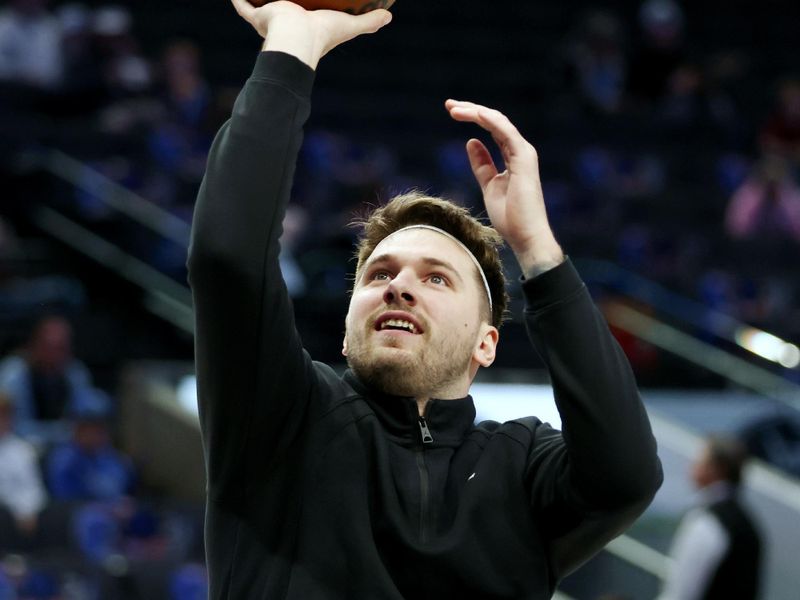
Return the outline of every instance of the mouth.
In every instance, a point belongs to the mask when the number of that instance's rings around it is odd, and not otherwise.
[[[375,322],[374,329],[381,332],[390,331],[419,335],[424,332],[420,324],[414,317],[407,313],[402,313],[388,312],[380,316]]]

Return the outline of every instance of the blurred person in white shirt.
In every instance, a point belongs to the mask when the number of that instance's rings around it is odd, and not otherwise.
[[[745,446],[735,438],[714,435],[707,438],[704,448],[692,466],[691,477],[700,494],[700,503],[687,513],[676,532],[671,551],[672,563],[660,600],[754,600],[759,597],[762,548],[762,537],[749,512],[740,500],[739,490],[747,453]]]
[[[0,392],[0,511],[7,511],[12,518],[16,529],[15,534],[24,538],[31,538],[36,532],[39,514],[47,503],[47,496],[43,482],[37,454],[34,448],[30,443],[13,433],[14,407],[8,395]]]

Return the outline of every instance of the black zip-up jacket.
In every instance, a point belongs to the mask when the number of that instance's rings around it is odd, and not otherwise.
[[[548,366],[563,424],[563,434],[534,418],[476,425],[472,398],[430,401],[423,421],[413,399],[388,396],[365,388],[350,372],[342,377],[306,355],[295,327],[292,306],[279,270],[279,240],[315,73],[297,59],[283,53],[263,53],[214,143],[195,212],[189,267],[196,312],[196,359],[207,478],[206,540],[212,599],[367,599],[550,598],[558,581],[630,524],[651,500],[662,479],[655,443],[628,364],[569,261],[522,284],[527,303],[525,319],[533,345]]]

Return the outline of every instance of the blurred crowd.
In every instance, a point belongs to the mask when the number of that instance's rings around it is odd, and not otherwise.
[[[0,598],[64,599],[155,598],[194,600],[206,597],[201,538],[202,524],[196,513],[172,507],[166,499],[149,494],[139,481],[133,461],[113,446],[116,404],[112,396],[95,387],[89,369],[73,355],[71,323],[62,316],[50,315],[37,320],[25,344],[0,362]]]
[[[796,284],[785,276],[800,236],[800,191],[797,174],[800,157],[800,79],[789,73],[758,93],[772,102],[754,105],[743,92],[751,86],[757,66],[747,50],[735,46],[710,52],[691,38],[686,9],[674,0],[643,0],[634,15],[592,8],[575,12],[571,29],[548,59],[557,75],[551,117],[578,124],[578,135],[562,132],[570,147],[559,149],[559,135],[529,133],[543,155],[545,188],[554,227],[571,253],[610,259],[623,267],[647,275],[714,308],[795,341],[800,339]],[[54,145],[188,223],[213,134],[230,111],[236,90],[207,80],[201,47],[188,39],[170,40],[146,51],[137,37],[133,14],[123,6],[52,5],[48,0],[12,0],[0,13],[0,74],[3,129],[17,133],[2,153]],[[301,156],[293,206],[287,218],[283,262],[291,290],[297,298],[318,302],[342,295],[354,231],[346,226],[362,205],[413,186],[428,189],[482,210],[460,139],[433,138],[424,172],[380,131],[356,138],[331,126],[309,130]],[[67,189],[55,202],[163,272],[184,281],[185,248],[123,222],[92,184]]]
[[[548,89],[548,100],[519,125],[536,144],[543,161],[543,183],[553,226],[570,255],[605,259],[657,281],[712,308],[800,343],[800,303],[794,261],[800,239],[800,73],[777,73],[763,86],[756,49],[737,42],[710,50],[692,37],[691,6],[672,0],[641,0],[632,11],[584,7],[571,13],[569,30],[554,32],[555,46],[546,58],[550,80],[525,82],[527,89]],[[134,577],[158,577],[176,599],[202,598],[203,574],[197,550],[197,525],[179,511],[171,511],[144,491],[131,460],[114,448],[115,399],[96,385],[87,367],[72,356],[70,317],[88,309],[87,281],[38,268],[36,246],[19,238],[12,221],[30,206],[0,211],[0,329],[0,443],[0,558],[0,599],[12,588],[22,598],[113,598]],[[188,225],[213,135],[230,112],[236,92],[229,81],[209,79],[202,45],[189,39],[169,39],[145,45],[132,5],[10,0],[0,8],[0,173],[23,180],[26,199],[40,189],[25,177],[55,147],[87,166],[71,184],[46,185],[42,201],[178,281],[185,282],[185,246],[123,218],[104,198],[102,180],[121,184]],[[281,264],[300,315],[333,322],[346,302],[352,243],[357,232],[347,225],[363,205],[416,186],[483,210],[461,141],[445,130],[411,142],[379,130],[356,134],[320,119],[306,132],[292,203],[284,223]],[[637,369],[649,369],[657,359],[648,345],[622,340]],[[148,567],[151,558],[161,558],[170,570]]]
[[[636,24],[625,23],[609,11],[592,11],[578,24],[566,54],[573,82],[586,112],[617,123],[621,117],[645,124],[656,151],[636,155],[598,146],[577,152],[576,182],[598,204],[629,212],[610,216],[611,229],[618,232],[613,257],[621,265],[662,282],[712,308],[796,341],[800,338],[797,283],[789,275],[800,238],[800,80],[797,73],[787,73],[763,87],[758,77],[757,48],[737,47],[729,40],[727,50],[698,51],[699,39],[691,39],[684,9],[673,0],[647,0],[641,4]]]

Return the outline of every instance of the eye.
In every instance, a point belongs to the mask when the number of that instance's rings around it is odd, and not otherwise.
[[[439,274],[430,275],[428,280],[432,283],[436,285],[448,285],[448,281],[443,275]]]
[[[379,270],[372,273],[368,278],[372,281],[387,281],[390,279],[390,275],[387,271],[383,270]]]

